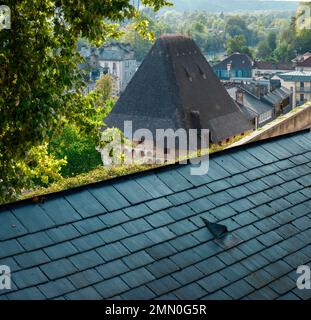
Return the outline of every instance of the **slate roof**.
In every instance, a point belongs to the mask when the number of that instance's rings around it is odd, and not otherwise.
[[[236,135],[253,129],[252,125],[229,96],[198,47],[192,39],[183,36],[173,35],[166,35],[160,37],[156,42],[121,96],[112,111],[105,120],[108,127],[116,127],[122,130],[124,126],[124,121],[133,121],[133,131],[145,128],[151,130],[155,137],[155,129],[166,129],[168,124],[173,131],[181,128],[188,129],[210,129],[212,142],[221,141]],[[192,111],[199,112],[201,128],[197,128],[197,123],[193,119]],[[141,118],[145,119],[142,124]]]
[[[311,55],[310,57],[306,59],[303,61],[297,62],[297,66],[300,67],[304,67],[311,68]]]
[[[233,54],[223,60],[217,64],[213,65],[214,69],[223,69],[227,70],[227,66],[230,62],[232,70],[233,69],[251,69],[253,66],[253,62],[251,58],[246,54],[237,53],[233,53]]]
[[[285,71],[289,70],[293,70],[295,69],[292,63],[277,63],[266,61],[255,61],[254,64],[254,68],[258,69],[267,70],[285,70]]]
[[[311,299],[311,291],[296,289],[296,266],[311,263],[311,135],[309,131],[233,149],[211,156],[209,174],[202,176],[190,176],[190,165],[176,165],[109,181],[47,196],[36,203],[28,200],[2,207],[0,214],[0,263],[11,266],[13,286],[11,290],[0,290],[0,299],[201,299]],[[243,242],[227,250],[217,245],[201,217],[227,226],[230,231]]]
[[[279,77],[283,79],[285,81],[302,81],[304,82],[311,81],[311,71],[293,71],[291,72],[286,73],[282,74],[279,74]]]

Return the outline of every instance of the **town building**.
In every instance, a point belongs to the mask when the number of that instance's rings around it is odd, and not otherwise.
[[[295,68],[293,63],[277,63],[266,61],[254,61],[252,72],[252,77],[269,76],[274,76],[275,74],[289,72],[294,70]]]
[[[299,71],[311,71],[311,54],[310,57],[307,58],[302,61],[298,62],[297,62],[296,66],[296,70]]]
[[[94,89],[97,80],[104,74],[108,74],[112,76],[113,80],[113,95],[118,96],[124,91],[136,71],[137,63],[134,56],[134,52],[129,44],[114,43],[107,44],[100,48],[90,48],[85,46],[81,47],[79,52],[86,58],[89,68],[89,81],[88,85],[89,91]]]
[[[132,121],[134,131],[145,128],[150,130],[155,138],[157,129],[171,129],[175,131],[182,128],[188,131],[192,129],[210,129],[210,136],[206,139],[213,143],[220,143],[229,140],[233,137],[247,132],[254,129],[252,125],[226,91],[198,47],[193,40],[187,37],[176,35],[167,35],[159,37],[112,111],[105,120],[108,127],[117,127],[123,131],[125,121]],[[149,149],[147,138],[144,142],[145,149],[143,152],[152,155],[153,151]],[[170,153],[170,148],[164,147],[167,157]]]
[[[252,74],[253,62],[251,58],[246,54],[234,53],[217,64],[213,65],[213,70],[220,80],[226,81],[230,80],[231,81],[244,79],[248,79],[252,78]]]
[[[293,95],[293,100],[292,104],[294,108],[303,104],[306,102],[311,100],[311,71],[296,71],[298,70],[287,73],[279,74],[278,76],[281,82],[281,85],[291,91]]]

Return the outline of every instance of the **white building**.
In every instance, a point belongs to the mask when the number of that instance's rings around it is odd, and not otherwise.
[[[296,70],[291,72],[278,75],[281,81],[281,85],[288,89],[292,91],[293,95],[293,100],[292,104],[294,108],[303,104],[308,101],[311,101],[311,71],[300,71]]]
[[[104,46],[100,48],[92,48],[84,47],[80,48],[80,54],[85,57],[89,58],[91,67],[90,74],[90,78],[94,85],[96,81],[104,74],[109,74],[114,78],[113,85],[113,95],[118,96],[123,92],[135,73],[137,68],[137,63],[135,59],[133,50],[129,44],[115,43],[104,45]]]

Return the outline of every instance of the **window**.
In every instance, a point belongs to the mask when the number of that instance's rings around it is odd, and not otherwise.
[[[303,102],[304,100],[304,94],[300,94],[300,101]]]
[[[300,82],[300,87],[303,88],[304,88],[304,82]]]

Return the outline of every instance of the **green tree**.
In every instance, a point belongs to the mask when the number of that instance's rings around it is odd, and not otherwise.
[[[251,55],[251,51],[250,50],[247,46],[245,37],[243,35],[239,35],[228,39],[226,45],[228,54],[231,54],[235,52],[244,53]]]
[[[131,0],[90,1],[84,0],[75,1],[55,0],[6,0],[1,3],[10,6],[12,24],[10,30],[1,30],[0,35],[0,151],[0,196],[2,200],[9,200],[23,188],[28,188],[32,183],[32,177],[28,176],[17,164],[22,163],[27,166],[32,148],[48,143],[52,137],[60,133],[66,121],[76,125],[81,132],[87,132],[99,140],[99,128],[102,124],[100,118],[96,116],[100,111],[94,107],[94,95],[84,96],[84,82],[81,74],[78,70],[78,64],[82,62],[82,58],[76,50],[79,37],[87,39],[96,45],[100,45],[103,41],[122,36],[122,30],[119,24],[130,19],[136,19],[136,30],[143,36],[152,37],[144,20],[139,19],[137,9]],[[141,0],[142,5],[158,10],[169,2],[165,0]]]

